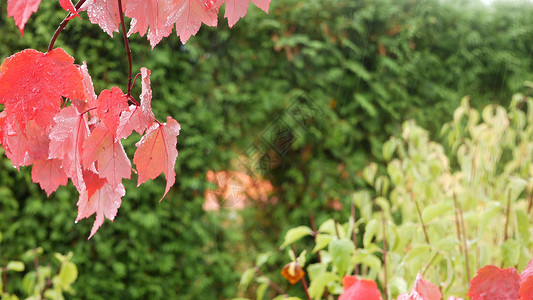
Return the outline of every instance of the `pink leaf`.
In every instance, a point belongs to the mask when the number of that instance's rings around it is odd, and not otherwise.
[[[520,275],[520,283],[521,285],[519,291],[520,300],[532,300],[533,298],[533,259],[531,259],[528,264],[526,268],[522,272]]]
[[[476,276],[470,281],[470,288],[466,297],[472,297],[471,300],[487,300],[491,299],[506,300],[517,300],[519,295],[520,281],[520,277],[516,269],[512,268],[502,269],[492,265],[488,265],[478,270]]]
[[[171,24],[176,24],[176,30],[177,36],[179,36],[182,43],[185,43],[191,36],[196,34],[200,28],[201,24],[204,23],[209,26],[217,26],[217,15],[218,9],[211,8],[207,9],[205,5],[199,0],[175,0],[177,5],[176,9],[171,14],[168,19]]]
[[[228,18],[228,23],[230,28],[235,25],[238,20],[246,15],[250,0],[225,0],[225,13],[224,17]],[[268,14],[269,5],[271,0],[251,0],[255,5],[264,11]]]
[[[89,133],[89,130],[85,114],[80,114],[74,106],[70,106],[62,109],[54,119],[54,123],[49,136],[50,140],[49,149],[49,158],[56,158],[62,160],[65,173],[71,180],[81,194],[86,188],[82,172],[82,157],[83,145]]]
[[[33,182],[38,183],[41,187],[46,192],[48,196],[53,192],[60,186],[64,186],[68,183],[68,179],[61,167],[61,161],[56,159],[48,159],[44,160],[38,160],[34,161],[31,173],[31,175]]]
[[[75,17],[79,17],[81,20],[81,18],[78,14],[73,4],[72,4],[71,0],[59,0],[60,6],[66,11],[71,13],[72,14],[71,17],[68,18],[71,19]]]
[[[121,114],[118,128],[116,138],[121,139],[130,136],[133,130],[142,135],[145,131],[155,120],[154,114],[151,109],[151,102],[152,92],[150,86],[150,70],[141,67],[142,85],[142,92],[140,96],[141,104],[140,102],[140,107],[135,105],[130,106],[129,110],[125,111]]]
[[[148,39],[150,42],[152,49],[160,42],[163,37],[171,35],[173,24],[167,21],[172,11],[176,9],[176,4],[171,0],[130,0],[125,7],[124,11],[126,15],[132,19],[128,35],[138,32],[142,37],[148,30]]]
[[[97,111],[99,118],[101,118],[103,122],[107,128],[111,133],[115,134],[120,121],[120,114],[124,111],[128,109],[127,98],[125,94],[117,87],[114,87],[110,90],[105,90],[101,92],[97,100]]]
[[[437,286],[430,282],[423,279],[420,271],[417,275],[415,282],[411,291],[409,294],[402,294],[398,296],[397,300],[442,300],[442,295],[440,291]]]
[[[130,178],[131,174],[131,164],[120,142],[115,140],[114,136],[111,133],[101,122],[91,133],[84,143],[83,162],[84,167],[89,168],[96,160],[97,164],[96,168],[100,177],[106,179],[112,187],[116,187],[121,183],[123,178]]]
[[[154,179],[162,173],[164,173],[167,180],[165,192],[162,198],[166,195],[175,181],[175,172],[174,167],[178,154],[176,147],[177,139],[180,129],[179,123],[170,117],[167,117],[167,123],[161,124],[155,124],[149,128],[143,138],[135,145],[139,148],[135,152],[133,161],[137,168],[138,174],[138,186],[149,179]]]
[[[5,104],[5,109],[7,113],[7,123],[17,122],[22,127],[30,120],[36,120],[38,125],[45,130],[61,107],[61,96],[71,99],[83,99],[85,95],[82,75],[73,63],[74,59],[59,47],[49,52],[43,53],[30,49],[17,53],[6,59],[0,67],[0,103]]]
[[[343,293],[339,296],[338,300],[382,300],[381,294],[377,287],[376,283],[372,280],[363,279],[359,279],[354,276],[345,276],[343,279]]]
[[[93,236],[102,224],[105,218],[113,221],[121,204],[121,199],[125,194],[124,186],[120,183],[115,189],[108,183],[106,182],[89,197],[87,192],[81,193],[78,203],[78,216],[76,221],[79,221],[80,219],[87,218],[96,212],[96,218],[90,233],[89,239]]]
[[[91,23],[97,24],[101,27],[103,31],[110,35],[112,37],[114,32],[118,32],[118,28],[120,23],[120,19],[118,5],[118,1],[110,0],[88,0],[80,9],[81,12],[87,10],[87,14]],[[126,1],[122,1],[123,7],[127,5]]]
[[[19,29],[22,36],[23,34],[24,28],[32,13],[37,12],[38,8],[40,4],[41,0],[7,0],[7,7],[8,17],[13,17],[16,25]]]

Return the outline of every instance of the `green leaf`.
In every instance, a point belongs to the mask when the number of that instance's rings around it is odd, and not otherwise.
[[[518,263],[519,258],[520,254],[520,243],[517,241],[513,239],[507,239],[501,246],[502,255],[503,263],[504,267],[515,267]]]
[[[312,229],[307,226],[299,226],[295,228],[292,228],[287,232],[285,236],[284,241],[280,248],[282,249],[291,244],[306,236],[310,235],[313,233]]]
[[[389,161],[390,161],[396,149],[397,145],[398,142],[396,138],[392,138],[383,144],[382,153],[384,160]]]
[[[453,212],[454,208],[453,203],[450,201],[443,201],[445,202],[441,202],[427,206],[423,209],[422,214],[422,218],[425,223],[427,223],[434,219],[435,217],[440,216],[446,216],[447,213],[452,212]]]
[[[316,236],[316,242],[315,246],[312,251],[313,254],[323,249],[327,246],[328,246],[331,241],[333,240],[333,236],[329,234],[323,234],[321,233]]]
[[[267,262],[269,258],[272,254],[273,253],[269,251],[269,252],[259,254],[256,260],[256,266],[259,267],[260,267]]]
[[[59,278],[60,286],[65,290],[70,290],[70,285],[76,280],[78,275],[78,271],[76,266],[74,263],[70,262],[65,262],[61,267],[60,273],[59,274]]]
[[[23,262],[19,261],[9,261],[6,267],[7,270],[10,271],[20,272],[24,271],[25,267]]]
[[[518,233],[520,237],[523,242],[523,244],[528,244],[530,239],[530,235],[531,235],[529,230],[530,226],[530,221],[528,216],[526,212],[520,209],[516,209],[515,212],[517,221],[518,229]]]
[[[23,288],[27,295],[34,295],[35,293],[36,275],[34,271],[30,271],[32,272],[28,272],[23,278],[22,283]]]
[[[307,269],[307,272],[310,280],[312,281],[316,278],[321,274],[327,271],[327,265],[323,263],[316,263],[314,264],[310,264]]]
[[[378,257],[374,256],[374,255],[362,250],[358,250],[354,256],[353,257],[353,264],[362,264],[367,266],[374,270],[374,271],[379,272],[381,269],[381,261]]]
[[[408,291],[408,287],[407,283],[404,278],[397,276],[393,276],[388,283],[388,285],[390,288],[390,292],[393,299],[397,298],[398,295],[402,293],[406,293]]]
[[[312,281],[311,282],[308,291],[311,298],[316,300],[321,299],[325,289],[328,284],[337,280],[338,276],[334,274],[329,272],[326,272],[321,274]]]
[[[266,291],[269,286],[269,284],[267,283],[263,283],[259,285],[256,292],[256,299],[258,300],[262,300]]]
[[[378,227],[378,223],[376,219],[372,219],[367,223],[363,237],[363,245],[365,249],[370,243],[371,243],[373,238],[377,231]]]
[[[337,268],[338,274],[342,277],[344,276],[350,264],[351,257],[355,251],[355,247],[352,241],[348,239],[343,239],[339,240],[333,240],[329,245],[329,252],[331,253],[335,267]]]
[[[415,259],[422,260],[426,257],[426,253],[431,249],[430,245],[426,244],[416,246],[411,249],[404,258],[405,261],[408,265],[410,260]]]
[[[239,286],[242,290],[246,290],[249,284],[253,278],[255,274],[256,273],[255,268],[248,268],[243,274],[240,281]]]
[[[307,250],[303,250],[300,254],[297,259],[296,259],[299,264],[302,268],[305,266],[306,262],[306,258]]]
[[[369,185],[374,186],[374,179],[377,172],[377,169],[378,167],[376,163],[371,163],[365,167],[363,171],[363,178]]]

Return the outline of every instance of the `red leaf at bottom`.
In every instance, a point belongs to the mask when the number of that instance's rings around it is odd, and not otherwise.
[[[512,268],[502,269],[492,265],[488,265],[478,270],[476,276],[470,281],[470,288],[466,297],[472,297],[471,300],[488,300],[492,299],[503,300],[517,300],[519,295],[520,283],[520,277],[516,269]]]

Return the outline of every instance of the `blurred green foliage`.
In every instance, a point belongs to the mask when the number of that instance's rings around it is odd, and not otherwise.
[[[463,95],[470,94],[475,107],[485,104],[477,99],[503,104],[532,74],[532,6],[523,4],[498,4],[490,10],[473,1],[401,0],[318,0],[312,1],[281,0],[272,2],[269,16],[251,5],[248,15],[230,30],[222,19],[217,29],[204,28],[184,46],[175,36],[165,39],[151,52],[147,39],[134,35],[131,40],[135,71],[144,66],[152,70],[153,107],[157,118],[163,120],[169,114],[181,123],[182,131],[178,139],[177,183],[163,202],[156,203],[164,189],[164,178],[136,189],[134,181],[126,185],[127,194],[113,224],[106,222],[95,237],[87,241],[91,220],[75,224],[77,195],[72,187],[62,188],[48,199],[30,179],[28,167],[17,173],[3,155],[0,167],[0,230],[5,234],[0,256],[14,259],[26,249],[42,245],[46,252],[73,252],[80,275],[74,286],[78,297],[91,299],[130,298],[169,299],[217,299],[230,297],[236,293],[240,274],[255,257],[255,253],[278,244],[282,233],[292,225],[306,223],[309,209],[316,211],[317,223],[346,213],[335,210],[336,203],[348,205],[352,191],[363,184],[360,172],[370,159],[381,159],[381,143],[398,131],[403,120],[414,117],[423,127],[435,130],[449,117]],[[243,157],[245,166],[266,176],[277,187],[277,205],[245,210],[241,216],[205,213],[202,209],[206,170],[227,170]],[[117,33],[111,39],[82,14],[84,20],[72,19],[55,45],[62,47],[80,63],[86,60],[97,91],[116,85],[124,88],[127,81],[127,61],[121,36]],[[65,14],[54,1],[43,2],[38,13],[32,16],[21,39],[12,19],[7,18],[5,1],[0,3],[0,58],[30,47],[44,52],[55,29]],[[134,137],[125,142],[130,151],[136,141]],[[138,83],[132,95],[140,95]]]

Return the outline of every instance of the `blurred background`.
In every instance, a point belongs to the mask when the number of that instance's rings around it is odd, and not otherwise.
[[[73,251],[79,274],[71,299],[226,299],[247,294],[237,289],[241,273],[253,264],[258,253],[277,249],[288,227],[309,223],[309,211],[319,223],[329,218],[348,218],[351,193],[364,185],[360,171],[371,161],[380,161],[382,143],[399,132],[402,121],[413,118],[429,131],[433,139],[439,139],[438,128],[449,121],[462,96],[469,95],[474,108],[490,103],[507,105],[513,93],[524,91],[524,81],[533,79],[533,6],[527,2],[498,2],[430,0],[272,0],[268,16],[251,4],[247,16],[230,29],[220,16],[218,29],[204,27],[183,46],[175,35],[165,39],[152,51],[146,38],[134,35],[130,38],[135,71],[144,66],[152,71],[153,109],[159,121],[170,115],[181,124],[176,183],[164,200],[158,203],[165,186],[164,176],[136,188],[136,178],[126,184],[126,195],[113,224],[107,220],[91,240],[87,240],[94,219],[83,220],[75,225],[77,193],[73,186],[62,187],[48,198],[30,178],[30,168],[14,169],[0,149],[0,262],[18,258],[26,251],[41,245],[46,253]],[[121,34],[111,38],[82,14],[84,20],[72,19],[56,43],[80,63],[86,61],[97,92],[116,85],[124,89],[127,81],[127,62]],[[38,12],[31,17],[22,38],[12,19],[7,17],[5,1],[0,1],[0,56],[1,60],[27,47],[45,52],[51,36],[65,15],[56,1],[43,1]],[[139,136],[131,136],[124,144],[131,158]],[[270,272],[278,273],[281,266],[273,261]],[[19,283],[8,288],[23,295]],[[138,84],[132,93],[138,97],[141,88]],[[278,251],[271,260],[285,254]]]

